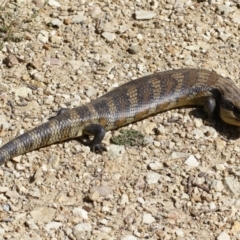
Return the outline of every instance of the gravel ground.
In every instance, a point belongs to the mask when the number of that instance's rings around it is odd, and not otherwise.
[[[240,239],[240,166],[240,130],[217,121],[211,126],[204,125],[204,116],[201,109],[174,109],[123,128],[128,129],[140,130],[148,140],[150,144],[144,147],[129,147],[110,145],[110,138],[120,131],[108,132],[104,142],[109,150],[101,155],[94,154],[75,140],[57,144],[34,151],[10,161],[0,168],[1,185],[0,190],[1,214],[0,233],[1,239],[52,239],[107,239],[135,240],[140,239],[179,239],[194,240],[207,239],[228,240]],[[205,68],[231,78],[239,85],[240,67],[240,41],[239,37],[240,21],[240,4],[238,0],[227,1],[217,0],[202,1],[186,0],[140,0],[136,1],[122,0],[109,1],[65,0],[50,0],[45,6],[43,0],[19,0],[8,2],[3,11],[14,19],[5,33],[1,32],[2,48],[0,52],[1,66],[0,98],[1,102],[0,123],[2,127],[0,134],[1,145],[19,134],[40,124],[56,114],[57,110],[63,107],[75,107],[86,103],[119,85],[141,76],[158,71],[188,67]],[[2,40],[6,33],[12,33],[19,41],[11,41],[10,36]]]

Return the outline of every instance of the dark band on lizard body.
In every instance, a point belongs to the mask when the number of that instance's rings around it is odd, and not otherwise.
[[[142,119],[148,116],[174,108],[184,106],[203,106],[210,117],[212,116],[213,112],[217,111],[221,119],[225,122],[232,125],[240,126],[240,91],[232,80],[223,77],[211,71],[200,69],[178,69],[153,74],[129,82],[115,89],[86,105],[62,111],[56,117],[45,123],[17,137],[4,145],[0,149],[0,165],[14,157],[53,143],[68,139],[75,138],[84,135],[94,135],[93,139],[89,144],[92,150],[102,150],[105,148],[101,143],[106,131],[118,128],[128,124]]]

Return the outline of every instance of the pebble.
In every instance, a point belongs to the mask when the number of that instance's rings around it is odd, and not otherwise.
[[[231,239],[228,233],[224,232],[222,232],[218,235],[217,240],[230,240]]]
[[[61,5],[58,1],[54,0],[48,0],[47,4],[48,2],[48,5],[57,7],[61,7]]]
[[[74,208],[73,210],[73,214],[80,216],[82,219],[88,219],[88,212],[83,209],[78,207],[79,208]]]
[[[38,207],[36,208],[30,212],[31,217],[33,218],[35,222],[40,222],[47,223],[51,221],[54,217],[56,212],[56,209],[51,208],[47,207]]]
[[[99,194],[100,195],[104,197],[106,197],[111,194],[113,193],[112,188],[112,187],[105,185],[101,185],[99,186],[95,186],[90,189],[90,192],[98,192]]]
[[[221,150],[225,148],[226,144],[227,143],[219,138],[216,138],[215,141],[216,148],[217,150]]]
[[[221,180],[217,180],[213,179],[212,178],[210,186],[211,188],[212,189],[216,191],[217,192],[221,192],[224,188],[224,186]]]
[[[231,227],[231,232],[236,233],[240,232],[240,222],[239,221],[235,221],[233,224],[232,229]]]
[[[84,16],[84,12],[81,12],[77,15],[72,16],[72,22],[76,24],[78,24],[84,22],[87,18],[88,17]]]
[[[78,232],[82,232],[89,231],[89,233],[92,229],[92,227],[90,223],[79,223],[81,224],[77,224],[74,229],[74,230]]]
[[[120,240],[136,240],[139,238],[134,237],[136,236],[131,235],[128,235],[121,237]]]
[[[236,24],[240,24],[240,10],[237,10],[233,13],[232,18],[233,22],[238,23]]]
[[[124,154],[125,150],[125,147],[121,145],[116,145],[112,144],[109,146],[108,153],[111,160],[112,160],[116,159]]]
[[[173,153],[172,151],[171,158],[174,159],[185,158],[190,156],[190,154],[188,153],[182,152],[178,152],[174,151]]]
[[[119,200],[119,204],[122,205],[124,205],[128,203],[129,202],[129,198],[127,194],[123,194]]]
[[[136,54],[140,52],[141,50],[141,49],[138,43],[131,43],[128,49],[128,52],[131,54]]]
[[[161,176],[160,174],[153,172],[149,172],[146,177],[146,182],[149,184],[153,184],[158,183],[159,180]]]
[[[13,67],[13,66],[18,64],[19,63],[17,57],[13,54],[9,54],[3,61],[6,65],[6,66],[10,68]]]
[[[51,222],[47,224],[46,224],[45,228],[47,232],[48,232],[53,229],[56,230],[57,230],[61,227],[62,227],[63,224],[59,222]]]
[[[191,167],[198,167],[200,163],[198,161],[193,155],[190,155],[186,161],[185,160],[185,164]]]
[[[154,217],[149,213],[144,213],[143,216],[143,223],[147,224],[151,224],[156,221]]]
[[[47,43],[48,42],[49,34],[47,31],[43,30],[41,30],[37,37],[37,40],[42,43]]]
[[[103,37],[109,42],[111,42],[115,40],[116,39],[116,35],[114,33],[108,32],[104,32],[102,33],[102,37]]]
[[[184,237],[184,231],[181,229],[176,229],[176,231],[175,232],[178,237]]]
[[[233,176],[228,176],[230,177],[226,177],[224,180],[224,183],[233,194],[239,194],[240,190],[240,184],[238,180],[238,179]]]
[[[156,13],[152,11],[139,10],[141,11],[136,11],[135,14],[135,18],[138,20],[148,20],[154,18],[156,15]]]
[[[149,164],[149,166],[151,170],[156,170],[154,171],[161,169],[163,169],[163,164],[160,162],[153,162]]]
[[[60,27],[63,23],[62,21],[57,18],[53,19],[51,22],[52,26],[56,27]]]

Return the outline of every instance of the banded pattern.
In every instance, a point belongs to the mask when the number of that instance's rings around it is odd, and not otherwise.
[[[0,148],[0,164],[4,163],[8,160],[14,157],[44,146],[67,139],[75,138],[83,134],[85,128],[90,124],[98,124],[102,126],[107,130],[115,129],[128,124],[142,119],[148,116],[173,108],[182,106],[201,105],[206,108],[210,108],[210,112],[217,110],[222,120],[227,123],[238,126],[240,126],[240,91],[232,80],[223,77],[211,71],[200,69],[181,69],[162,72],[157,73],[134,80],[123,85],[115,89],[86,105],[67,110],[57,116],[51,120],[17,137]],[[209,104],[209,99],[214,100]]]

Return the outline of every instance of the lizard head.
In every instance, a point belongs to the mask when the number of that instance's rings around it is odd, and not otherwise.
[[[240,93],[237,95],[233,93],[230,97],[223,96],[223,97],[221,100],[220,107],[220,111],[219,113],[222,120],[227,123],[231,125],[238,126],[240,126]]]

